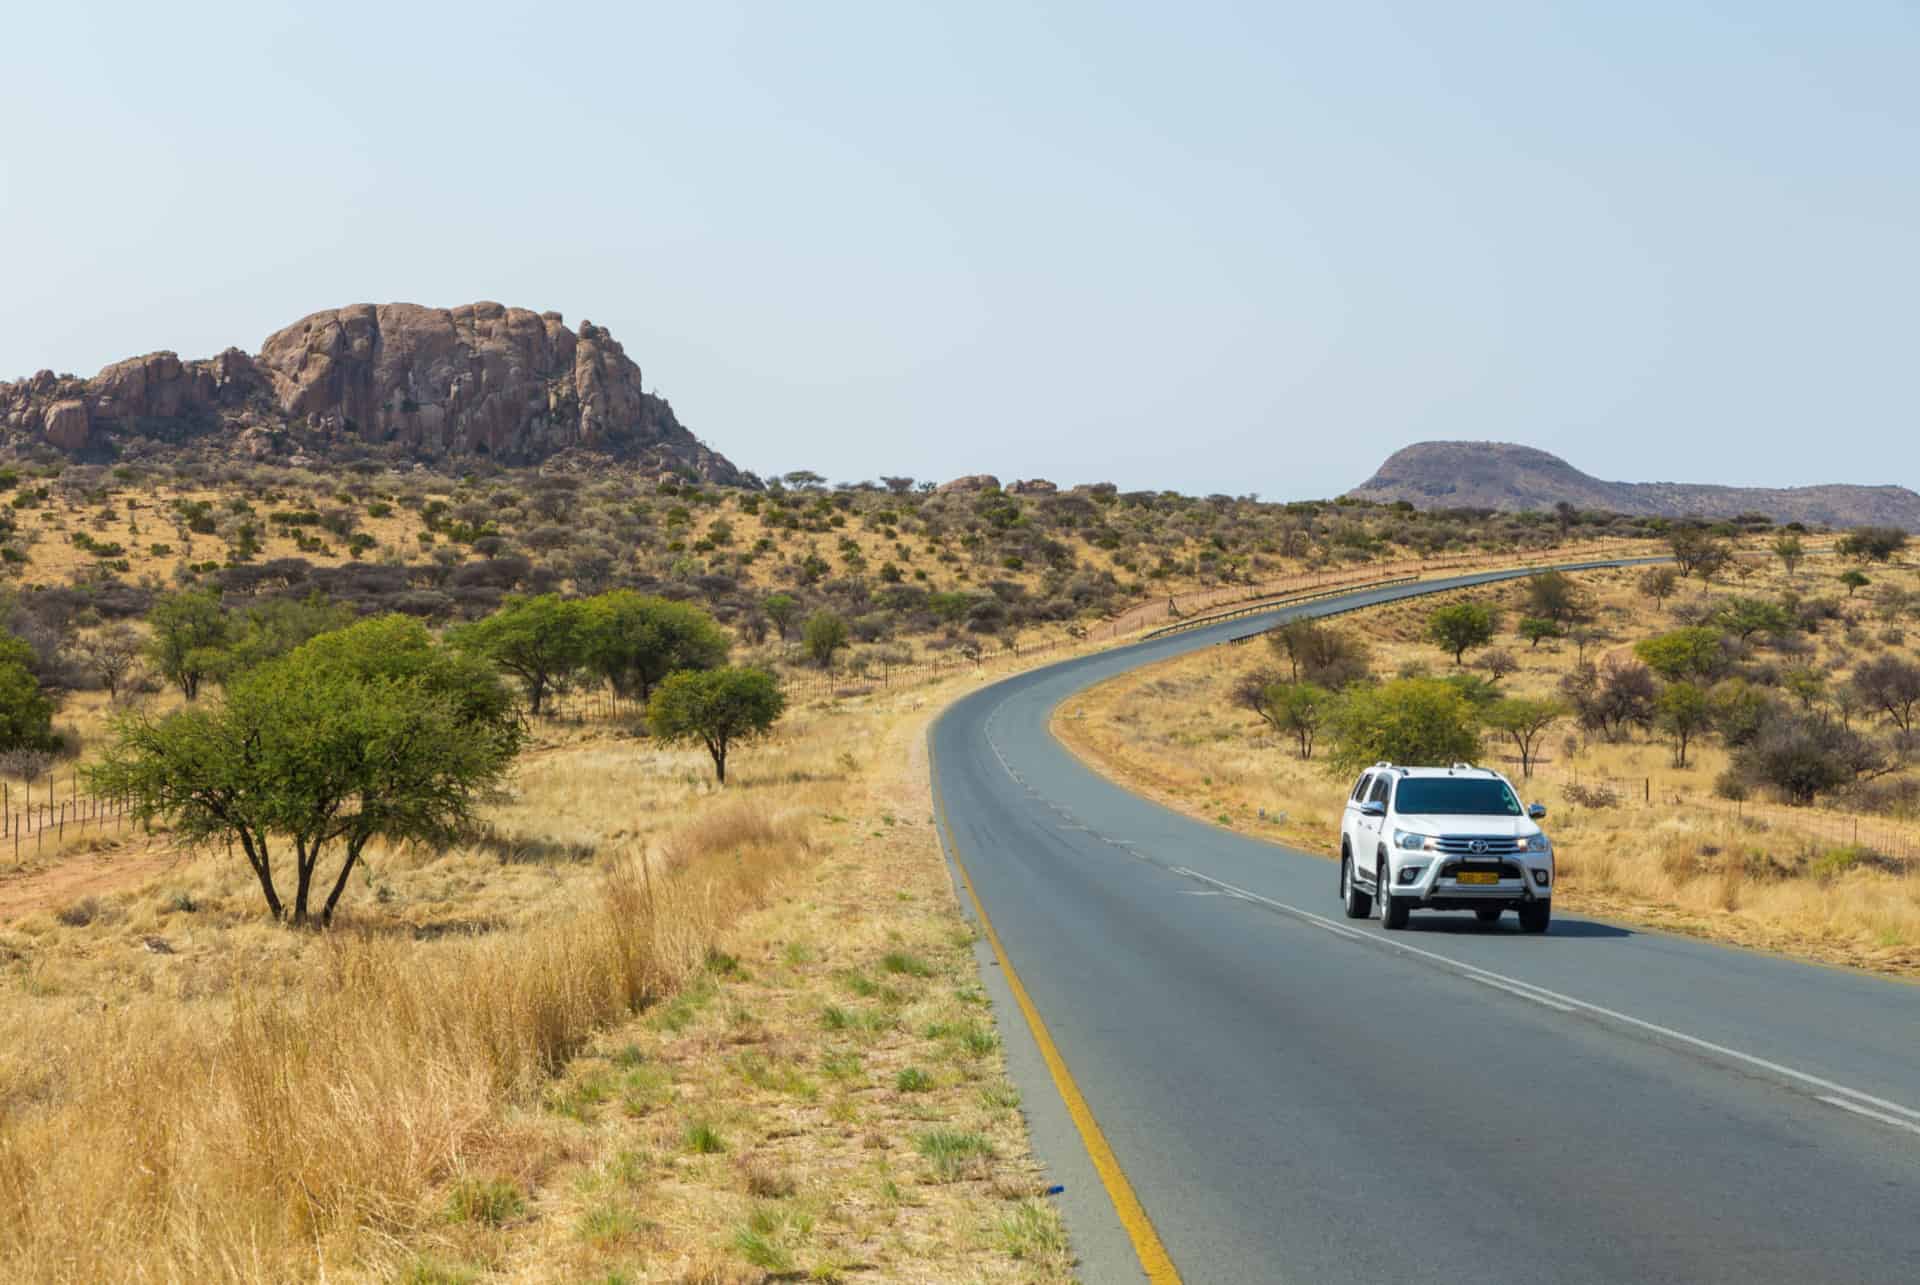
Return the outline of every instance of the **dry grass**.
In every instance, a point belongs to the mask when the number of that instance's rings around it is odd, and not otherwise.
[[[487,842],[451,853],[380,852],[333,934],[292,933],[262,921],[245,868],[216,854],[180,861],[161,876],[30,912],[0,932],[0,1137],[0,1276],[9,1279],[571,1279],[617,1271],[634,1280],[749,1280],[786,1262],[825,1276],[877,1263],[896,1279],[1058,1279],[1068,1272],[1064,1248],[1016,1259],[1001,1228],[1006,1204],[1036,1194],[1023,1126],[1004,1081],[959,918],[925,812],[924,767],[911,754],[937,693],[799,710],[778,741],[747,754],[725,792],[712,787],[702,759],[594,728],[556,730],[528,758]],[[993,1158],[947,1182],[914,1157],[912,1135],[934,1126],[990,1137]],[[858,1018],[841,1031],[823,1025],[830,1000]],[[911,1093],[893,1086],[909,1064],[929,1078]],[[889,953],[917,961],[906,973],[885,970]],[[874,979],[869,998],[848,989],[855,974]],[[1019,1245],[1057,1243],[1045,1225]]]
[[[1737,809],[1709,793],[1727,755],[1715,744],[1697,744],[1688,769],[1673,768],[1669,746],[1633,737],[1618,743],[1567,736],[1565,725],[1550,737],[1550,761],[1522,792],[1549,803],[1559,863],[1562,908],[1902,975],[1920,976],[1920,868],[1851,844],[1852,814],[1750,802]],[[1347,781],[1308,761],[1229,700],[1231,685],[1246,669],[1273,662],[1260,645],[1212,648],[1112,679],[1063,705],[1054,728],[1077,753],[1124,783],[1191,815],[1332,858]],[[1446,673],[1451,662],[1420,636],[1434,599],[1345,616],[1340,626],[1363,633],[1374,649],[1376,672],[1392,673],[1410,665]],[[1594,595],[1605,649],[1619,649],[1670,624],[1633,592],[1634,572],[1596,572],[1580,577]],[[1571,643],[1529,648],[1502,639],[1522,667],[1501,684],[1511,693],[1546,694],[1576,659]],[[1821,638],[1816,660],[1834,674],[1867,652],[1870,630],[1842,627]],[[1598,780],[1630,796],[1603,807],[1578,806],[1582,785]],[[1776,593],[1786,585],[1770,567],[1727,592]],[[1479,592],[1505,609],[1508,630],[1516,621],[1517,586]],[[1904,834],[1909,821],[1863,820],[1862,833]],[[1876,578],[1898,584],[1912,575],[1882,569]],[[1799,572],[1803,591],[1815,577],[1810,564]]]

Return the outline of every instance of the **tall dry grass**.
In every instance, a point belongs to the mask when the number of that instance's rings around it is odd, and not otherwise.
[[[566,911],[518,932],[435,942],[430,949],[391,934],[345,932],[324,941],[301,982],[236,986],[234,1003],[214,1020],[170,997],[42,1013],[31,1055],[8,1058],[0,1084],[0,1280],[196,1280],[306,1277],[325,1270],[375,1270],[399,1260],[405,1239],[436,1217],[436,1186],[497,1154],[511,1134],[511,1108],[534,1101],[543,1083],[597,1031],[667,995],[698,967],[720,932],[809,851],[806,814],[749,795],[705,810],[651,850],[632,840],[604,859],[599,877]]]

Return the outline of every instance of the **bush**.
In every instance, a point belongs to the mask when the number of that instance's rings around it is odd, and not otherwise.
[[[848,644],[849,631],[846,621],[835,612],[823,608],[809,616],[802,630],[802,644],[807,656],[823,669],[831,666],[833,656]]]
[[[1336,770],[1349,774],[1379,760],[1411,764],[1443,764],[1475,758],[1481,743],[1471,703],[1455,686],[1429,678],[1397,679],[1375,688],[1350,691],[1336,704],[1328,724],[1336,747],[1330,759]]]

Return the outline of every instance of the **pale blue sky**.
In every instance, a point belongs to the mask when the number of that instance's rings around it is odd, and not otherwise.
[[[80,372],[157,347],[197,356],[259,340],[304,313],[353,301],[500,301],[608,325],[697,434],[747,468],[943,478],[971,471],[1290,497],[1333,493],[1360,482],[1389,451],[1420,438],[1495,438],[1550,448],[1603,477],[1750,483],[1919,482],[1920,9],[1909,3],[1636,3],[1119,3],[454,5],[62,4],[10,7],[0,26],[0,378],[49,367]]]

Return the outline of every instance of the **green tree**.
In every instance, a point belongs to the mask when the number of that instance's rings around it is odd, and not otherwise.
[[[44,692],[34,674],[14,655],[0,655],[0,753],[21,750],[50,750],[58,743],[50,728],[55,704]],[[30,651],[22,644],[20,649]]]
[[[788,640],[793,626],[799,615],[800,604],[791,594],[777,593],[768,597],[763,604],[763,608],[768,618],[772,620],[783,642]]]
[[[1905,548],[1909,540],[1907,532],[1896,527],[1867,526],[1854,529],[1839,540],[1836,547],[1842,555],[1865,561],[1885,562]]]
[[[196,701],[203,681],[222,670],[227,663],[226,648],[233,636],[235,626],[216,595],[206,590],[190,589],[163,596],[153,605],[146,619],[150,629],[147,654],[156,671],[167,681],[178,687],[187,701]]]
[[[831,610],[821,609],[809,616],[803,630],[802,646],[808,657],[824,669],[830,667],[834,654],[846,646],[848,641],[848,626],[843,618]]]
[[[1529,577],[1526,583],[1526,610],[1529,616],[1547,619],[1557,625],[1564,625],[1579,617],[1584,612],[1585,602],[1578,585],[1567,575],[1557,570],[1549,570]]]
[[[1643,573],[1638,582],[1639,591],[1644,595],[1655,600],[1656,604],[1660,605],[1677,590],[1679,577],[1672,567],[1654,567]]]
[[[642,701],[649,698],[654,686],[671,673],[682,670],[705,670],[725,664],[730,644],[726,634],[707,612],[693,605],[625,590],[612,590],[584,602],[584,665],[622,696],[637,694]]]
[[[512,597],[493,615],[449,631],[449,641],[462,651],[481,658],[518,680],[524,689],[531,713],[539,715],[549,694],[564,691],[586,662],[588,637],[587,614],[583,604],[551,593],[529,598]]]
[[[1681,526],[1669,533],[1669,545],[1682,575],[1688,577],[1698,571],[1703,580],[1711,580],[1714,574],[1723,567],[1731,555],[1726,546],[1714,537],[1707,528],[1698,526]]]
[[[1335,746],[1329,760],[1336,770],[1349,773],[1381,760],[1410,764],[1443,764],[1471,759],[1479,753],[1479,736],[1471,703],[1453,686],[1434,679],[1402,678],[1374,687],[1349,690],[1335,705],[1326,724]]]
[[[1713,722],[1713,705],[1707,692],[1691,682],[1670,682],[1655,699],[1655,725],[1674,739],[1674,767],[1686,768],[1689,744],[1694,737],[1711,727]]]
[[[1860,589],[1871,583],[1870,579],[1862,572],[1856,568],[1849,568],[1838,576],[1840,582],[1848,587],[1850,599]]]
[[[1683,681],[1714,676],[1724,667],[1725,659],[1720,631],[1706,626],[1690,626],[1638,641],[1633,648],[1635,655],[1652,670],[1669,681]]]
[[[1495,622],[1492,611],[1484,605],[1470,602],[1461,602],[1438,608],[1428,617],[1428,638],[1443,650],[1452,653],[1456,665],[1461,664],[1466,650],[1485,645],[1493,637]]]
[[[729,754],[734,747],[768,733],[785,709],[785,699],[771,674],[759,669],[730,667],[700,671],[682,671],[668,676],[655,690],[648,706],[648,724],[654,736],[667,745],[699,740],[707,749],[714,764],[717,781],[724,785]]]
[[[1569,707],[1558,699],[1502,698],[1483,712],[1482,719],[1486,728],[1512,741],[1521,760],[1523,777],[1530,777],[1543,745],[1544,738],[1551,727],[1569,714]]]
[[[1521,619],[1517,632],[1530,643],[1530,647],[1536,648],[1541,641],[1560,637],[1562,633],[1560,626],[1553,620],[1535,617]]]
[[[1764,632],[1776,638],[1793,629],[1793,616],[1784,605],[1766,599],[1742,596],[1730,598],[1720,604],[1713,617],[1716,623],[1745,642],[1755,633]]]
[[[352,608],[330,602],[317,591],[302,600],[277,600],[253,606],[230,618],[229,638],[216,664],[208,676],[224,682],[263,663],[285,655],[316,636],[345,627],[356,619]]]
[[[188,842],[239,842],[272,916],[302,927],[311,921],[317,876],[329,852],[343,853],[317,917],[329,926],[352,871],[370,841],[443,843],[471,827],[478,804],[500,784],[521,744],[522,727],[498,678],[482,662],[439,647],[417,621],[386,616],[322,636],[235,679],[220,703],[183,708],[158,719],[133,711],[115,720],[113,745],[88,775],[93,791],[128,796],[141,818],[164,817]],[[290,844],[295,882],[291,908],[284,903],[279,883]]]
[[[1301,760],[1312,759],[1316,737],[1326,719],[1333,700],[1332,693],[1314,683],[1272,683],[1261,691],[1259,712],[1275,729],[1294,737]]]
[[[1796,573],[1799,563],[1803,560],[1805,553],[1804,545],[1799,536],[1791,532],[1782,532],[1772,543],[1772,551],[1781,563],[1790,580]]]

